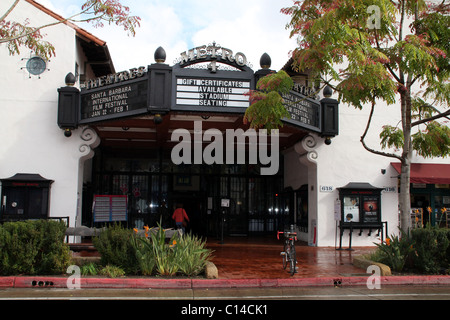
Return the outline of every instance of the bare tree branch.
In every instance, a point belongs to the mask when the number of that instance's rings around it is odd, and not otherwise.
[[[19,0],[16,0],[12,5],[6,12],[1,18],[0,16],[0,21],[2,21],[12,12],[19,2]]]
[[[402,157],[392,153],[389,153],[375,150],[367,146],[365,139],[366,136],[370,127],[374,112],[376,102],[374,101],[373,100],[371,110],[366,127],[366,128],[360,140],[364,148],[368,151],[374,154],[387,157],[394,158],[398,159],[398,160],[402,161]]]

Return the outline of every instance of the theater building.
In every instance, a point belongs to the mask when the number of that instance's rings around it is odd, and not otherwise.
[[[291,69],[289,61],[283,69],[294,79],[295,86],[284,98],[290,117],[277,132],[253,131],[243,120],[249,101],[246,93],[254,88],[259,79],[271,72],[269,55],[261,53],[260,69],[253,71],[244,53],[212,43],[185,50],[174,65],[166,64],[164,48],[155,48],[154,59],[146,66],[130,66],[128,70],[115,71],[106,43],[81,28],[63,23],[48,29],[47,38],[56,48],[57,55],[48,62],[23,49],[20,56],[10,56],[4,46],[0,47],[1,64],[0,137],[1,220],[67,217],[70,226],[97,226],[116,221],[138,228],[160,222],[165,226],[173,226],[170,216],[175,205],[181,203],[188,213],[192,232],[208,237],[274,235],[288,225],[295,224],[302,241],[315,246],[324,246],[373,245],[387,233],[398,233],[398,165],[385,158],[368,153],[361,145],[360,138],[367,122],[367,113],[339,103],[328,88],[316,92],[308,73],[298,74]],[[414,161],[411,186],[413,206],[421,211],[421,223],[446,224],[447,214],[440,215],[441,208],[450,206],[450,165],[441,159],[427,160],[417,157]],[[31,0],[21,1],[14,13],[18,19],[30,17],[30,23],[43,24],[63,18]],[[384,106],[375,117],[367,143],[377,147],[379,128],[399,118],[395,108]]]

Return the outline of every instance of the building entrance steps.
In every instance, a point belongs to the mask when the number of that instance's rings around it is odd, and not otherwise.
[[[207,248],[214,250],[212,262],[217,266],[219,279],[276,279],[291,278],[290,273],[282,268],[282,258],[280,253],[283,249],[283,241],[266,237],[229,237],[223,240],[223,245],[213,238],[207,238]],[[333,247],[312,247],[303,242],[299,241],[296,244],[296,251],[298,271],[292,278],[336,277],[340,276],[359,275],[366,274],[366,270],[357,267],[353,265],[353,258],[362,255],[370,253],[376,250],[376,247],[355,247],[352,251],[344,250],[337,250]]]

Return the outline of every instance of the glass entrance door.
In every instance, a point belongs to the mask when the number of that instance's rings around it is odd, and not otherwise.
[[[228,182],[229,184],[229,191],[230,199],[228,211],[229,229],[229,235],[248,235],[248,218],[247,203],[246,184],[247,180],[242,177],[230,177]]]
[[[218,236],[222,231],[222,224],[225,236],[272,234],[286,222],[287,215],[293,215],[292,205],[283,192],[283,175],[262,176],[252,171],[251,167],[245,165],[189,166],[173,166],[161,151],[155,159],[122,159],[109,155],[95,161],[92,191],[94,195],[128,195],[128,227],[142,229],[144,225],[155,226],[162,220],[163,227],[175,227],[171,218],[174,206],[181,201],[186,208],[192,222],[188,228],[198,235]],[[229,199],[229,207],[222,208],[222,199]],[[221,223],[225,211],[225,224]]]

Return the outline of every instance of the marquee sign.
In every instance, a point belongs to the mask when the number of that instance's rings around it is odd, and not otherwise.
[[[248,92],[255,89],[257,79],[272,71],[265,69],[255,73],[248,65],[248,60],[243,53],[231,50],[214,44],[199,46],[181,53],[178,62],[172,66],[162,63],[155,63],[145,67],[139,67],[89,80],[81,84],[81,91],[71,86],[59,88],[58,125],[63,129],[74,129],[79,125],[105,121],[149,113],[166,113],[173,111],[207,113],[244,113],[250,105]],[[309,89],[297,85],[288,94],[284,95],[285,106],[291,117],[283,120],[293,125],[328,136],[337,135],[337,101],[323,98],[320,102]],[[331,125],[333,130],[327,130]]]
[[[315,100],[310,98],[295,91],[291,90],[289,93],[284,95],[283,98],[285,101],[285,106],[290,115],[290,119],[287,119],[286,122],[299,125],[307,128],[313,131],[320,132],[321,130],[321,104]]]
[[[99,78],[85,82],[81,94],[80,123],[85,123],[123,117],[147,112],[148,86],[148,80],[146,76],[144,67],[133,69],[115,74]]]
[[[141,81],[139,82],[129,83],[117,86],[113,88],[101,89],[94,90],[81,95],[81,121],[87,120],[89,121],[98,120],[106,117],[111,118],[122,117],[140,112],[144,113],[147,112],[147,81]]]
[[[176,105],[192,105],[208,107],[228,107],[232,108],[236,107],[245,108],[249,107],[249,99],[244,94],[250,90],[251,82],[249,81],[223,80],[218,80],[194,78],[177,78]]]
[[[255,88],[254,72],[247,66],[247,59],[245,55],[239,52],[235,53],[231,50],[213,43],[212,45],[203,45],[181,53],[179,63],[173,67],[172,109],[211,112],[245,112],[245,109],[249,107],[249,97],[244,94]],[[208,65],[197,68],[189,67],[195,64],[201,64],[206,63]],[[219,64],[230,66],[222,69]]]

